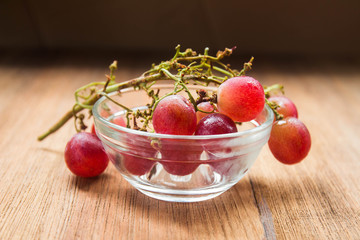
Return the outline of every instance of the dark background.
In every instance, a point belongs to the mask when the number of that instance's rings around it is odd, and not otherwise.
[[[29,0],[0,0],[0,52],[19,51],[56,52],[110,52],[135,54],[146,53],[169,53],[179,43],[185,48],[190,47],[201,52],[206,46],[215,51],[227,47],[237,46],[236,54],[245,56],[249,55],[288,59],[299,58],[356,59],[360,58],[360,0],[297,0],[293,1],[285,0],[275,1],[263,0],[247,1],[223,0],[211,1],[199,0],[165,1],[157,0],[153,1],[89,0],[65,0],[61,1]]]

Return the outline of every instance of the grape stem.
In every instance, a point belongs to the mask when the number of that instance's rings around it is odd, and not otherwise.
[[[129,113],[131,112],[135,116],[143,118],[145,125],[151,120],[153,111],[156,107],[159,101],[168,95],[176,94],[181,91],[185,91],[188,95],[191,102],[197,111],[203,111],[197,108],[197,104],[186,85],[191,81],[195,84],[204,84],[205,87],[211,84],[218,86],[230,77],[240,76],[245,74],[251,68],[254,58],[252,57],[249,62],[245,63],[243,69],[239,71],[232,69],[227,65],[222,62],[223,58],[231,55],[235,47],[231,49],[227,48],[223,51],[219,51],[216,56],[209,56],[209,48],[205,48],[204,54],[198,54],[191,49],[186,49],[183,53],[180,49],[180,44],[175,48],[176,52],[172,60],[164,61],[157,65],[153,64],[150,70],[143,73],[140,77],[116,84],[114,72],[117,68],[117,63],[115,60],[109,67],[110,71],[110,75],[106,75],[107,81],[101,82],[93,82],[81,87],[75,91],[75,103],[72,109],[69,111],[47,131],[39,136],[38,141],[42,140],[59,129],[69,120],[73,117],[75,118],[75,128],[78,131],[84,130],[86,127],[83,121],[84,117],[80,112],[85,109],[92,110],[94,104],[100,97],[104,96],[115,102]],[[113,100],[108,94],[130,87],[145,90],[149,96],[153,98],[153,102],[149,106],[149,111],[144,113],[135,113],[130,109],[123,105]],[[164,80],[175,80],[174,91],[165,95],[164,97],[160,98],[149,88],[157,81]],[[79,121],[80,129],[76,126]],[[129,127],[129,118],[127,124]],[[176,70],[176,74],[172,73]],[[126,114],[127,118],[130,114]]]

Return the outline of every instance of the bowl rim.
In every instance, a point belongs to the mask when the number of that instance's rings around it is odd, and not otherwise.
[[[132,129],[115,124],[106,119],[101,116],[97,110],[99,106],[103,101],[108,100],[104,95],[101,98],[97,100],[92,109],[92,113],[95,119],[95,124],[97,119],[102,123],[109,128],[115,129],[116,131],[125,133],[154,138],[172,139],[183,140],[200,140],[223,139],[241,137],[248,135],[252,135],[266,130],[267,128],[271,127],[274,121],[274,114],[270,107],[265,103],[264,108],[267,112],[267,120],[262,124],[250,129],[238,132],[232,133],[212,135],[176,135],[146,132]],[[131,87],[122,89],[118,92],[114,92],[109,94],[111,96],[121,92],[140,91]],[[153,84],[152,88],[159,86],[163,88],[173,86],[172,84]],[[200,86],[199,87],[211,90],[215,90],[215,87],[208,87]],[[199,85],[191,85],[193,86],[197,86]],[[251,122],[255,120],[251,120]]]

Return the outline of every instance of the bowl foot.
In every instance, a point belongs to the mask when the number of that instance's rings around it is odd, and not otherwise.
[[[216,197],[220,195],[226,191],[233,186],[236,182],[229,184],[225,184],[227,185],[222,184],[217,187],[212,186],[212,187],[197,189],[188,190],[188,189],[183,190],[177,189],[160,188],[152,186],[141,184],[137,182],[130,179],[127,179],[129,183],[142,193],[148,196],[159,200],[171,202],[198,202],[208,200]]]

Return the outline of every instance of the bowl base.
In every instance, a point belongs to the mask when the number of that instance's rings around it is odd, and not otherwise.
[[[142,193],[146,195],[155,199],[156,199],[169,202],[198,202],[208,200],[216,197],[220,195],[226,191],[227,189],[224,190],[216,193],[207,194],[199,195],[192,195],[186,194],[182,195],[178,194],[174,195],[161,193],[153,192],[141,189],[136,189],[138,190]]]
[[[208,200],[216,197],[220,195],[226,191],[234,185],[237,181],[225,184],[218,184],[218,186],[214,186],[196,189],[171,189],[153,186],[147,184],[143,184],[140,182],[124,176],[127,181],[140,192],[150,197],[160,200],[171,202],[198,202]]]

